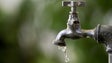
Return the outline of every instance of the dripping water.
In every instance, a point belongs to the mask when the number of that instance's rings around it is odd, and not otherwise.
[[[58,49],[62,51],[64,54],[65,62],[68,63],[70,60],[67,54],[67,47],[65,46],[58,46]]]

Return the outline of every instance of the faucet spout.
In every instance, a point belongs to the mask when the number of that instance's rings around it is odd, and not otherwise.
[[[71,31],[67,29],[63,29],[65,30],[60,31],[57,36],[55,40],[54,39],[54,44],[60,46],[66,46],[65,40],[63,39],[68,38],[75,39],[79,39],[81,37],[78,35],[76,35]]]
[[[54,44],[60,46],[66,46],[66,44],[64,40],[66,35],[66,30],[63,30],[59,32],[55,40],[54,39]]]

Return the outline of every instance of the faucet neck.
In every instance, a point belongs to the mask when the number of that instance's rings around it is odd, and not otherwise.
[[[69,14],[70,12],[67,24],[67,29],[70,29],[72,31],[79,31],[81,28],[80,23],[77,13],[78,12],[70,11]]]

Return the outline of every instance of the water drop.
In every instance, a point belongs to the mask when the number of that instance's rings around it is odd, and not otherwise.
[[[68,63],[70,61],[68,56],[66,52],[64,53],[65,55],[65,62]]]
[[[65,62],[68,63],[70,61],[68,56],[67,53],[67,47],[65,46],[58,46],[58,49],[62,51],[64,54]]]
[[[58,46],[58,49],[62,51],[62,52],[66,52],[66,48],[67,50],[66,46]]]

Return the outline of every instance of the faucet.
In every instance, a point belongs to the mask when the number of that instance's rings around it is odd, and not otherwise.
[[[112,54],[112,26],[106,25],[102,25],[98,24],[95,28],[87,30],[85,29],[81,29],[80,21],[79,20],[77,11],[76,13],[76,8],[79,7],[85,6],[85,2],[81,2],[67,1],[62,1],[62,6],[66,6],[71,7],[71,11],[69,12],[69,16],[67,24],[67,28],[59,32],[57,36],[56,35],[56,39],[52,42],[56,45],[59,46],[66,46],[65,39],[66,38],[74,39],[87,38],[92,38],[98,42],[99,43],[101,43],[105,45],[106,47],[106,49],[107,53]]]
[[[60,46],[66,46],[64,39],[67,38],[75,39],[79,39],[85,37],[93,37],[94,35],[94,30],[93,29],[89,30],[87,30],[81,29],[80,22],[78,17],[78,13],[76,11],[76,7],[78,6],[82,7],[80,6],[85,6],[85,2],[79,2],[69,1],[71,2],[67,1],[62,1],[62,6],[67,6],[71,7],[71,11],[69,12],[69,16],[67,24],[67,28],[59,32],[55,40],[54,39],[54,44]]]

